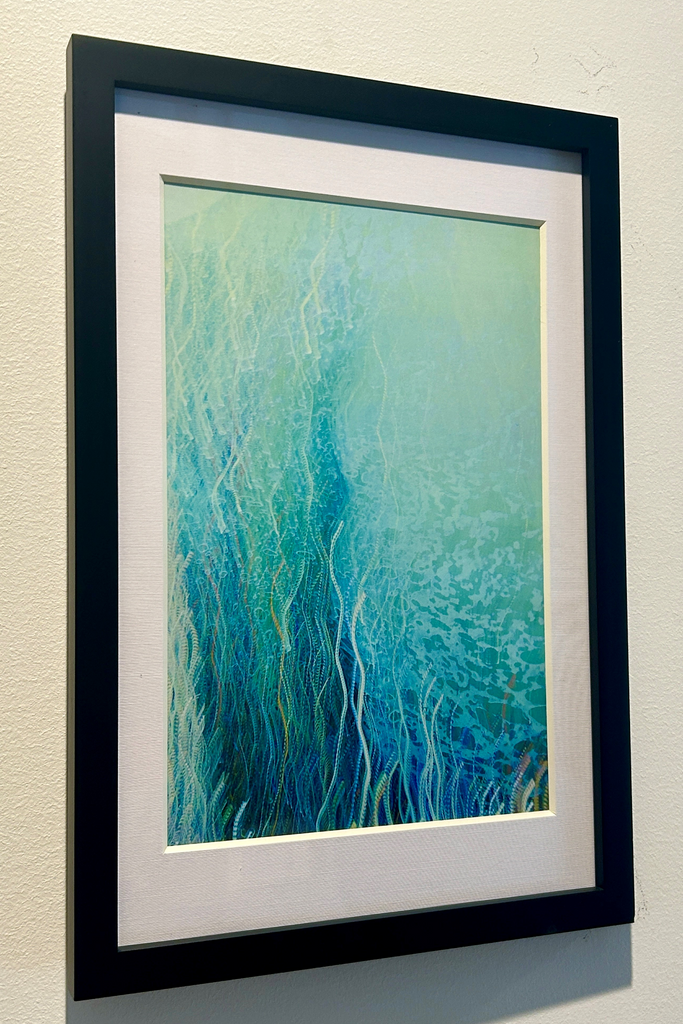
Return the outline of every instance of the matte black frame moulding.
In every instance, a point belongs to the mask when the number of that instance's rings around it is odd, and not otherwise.
[[[68,47],[67,135],[69,516],[68,977],[73,997],[81,999],[370,959],[521,937],[631,922],[634,915],[627,652],[622,400],[618,123],[613,118],[74,35]],[[583,184],[589,588],[597,884],[594,888],[377,918],[125,950],[117,948],[117,493],[114,99],[116,87],[136,89],[575,152],[582,154]]]

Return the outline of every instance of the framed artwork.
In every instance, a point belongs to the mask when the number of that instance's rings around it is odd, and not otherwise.
[[[70,521],[69,796],[69,980],[76,999],[346,962],[631,921],[633,912],[625,583],[617,122],[611,118],[76,36],[69,45],[67,106]]]

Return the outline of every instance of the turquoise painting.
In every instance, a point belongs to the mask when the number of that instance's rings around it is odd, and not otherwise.
[[[168,727],[168,843],[185,844],[459,819],[548,809],[543,561],[540,235],[537,227],[333,201],[164,184],[167,489]]]

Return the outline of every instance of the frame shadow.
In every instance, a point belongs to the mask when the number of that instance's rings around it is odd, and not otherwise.
[[[276,1020],[281,1024],[313,1024],[324,1019],[330,1024],[352,1024],[363,1019],[379,1024],[414,1024],[425,1020],[433,1024],[488,1024],[629,987],[632,980],[631,925],[621,925],[589,931],[566,933],[387,959],[195,986],[74,1002],[67,994],[66,1024],[194,1024],[226,1024],[237,1019],[243,1024],[260,1024]]]

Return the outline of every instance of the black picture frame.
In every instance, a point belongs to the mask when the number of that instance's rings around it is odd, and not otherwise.
[[[66,106],[69,490],[68,983],[75,1000],[407,954],[479,943],[631,922],[634,917],[628,687],[622,397],[618,124],[615,118],[74,35],[69,43]],[[581,153],[583,173],[584,268],[589,591],[596,859],[595,888],[276,931],[121,950],[117,946],[117,457],[114,94],[117,87],[198,98]]]

